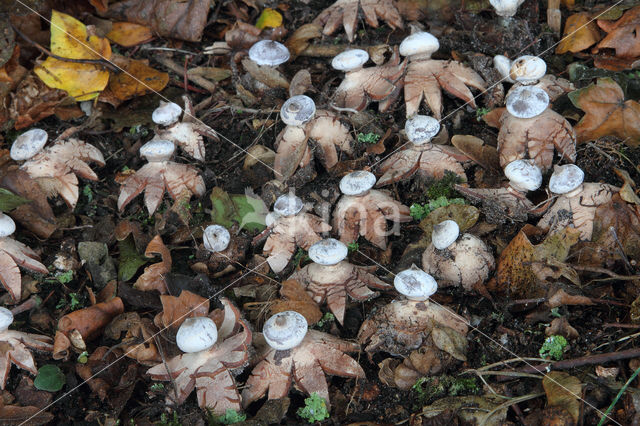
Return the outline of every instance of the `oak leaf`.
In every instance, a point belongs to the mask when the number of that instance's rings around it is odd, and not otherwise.
[[[585,142],[605,136],[615,136],[621,139],[628,145],[634,147],[640,145],[640,103],[633,100],[624,101],[624,93],[621,87],[611,78],[599,78],[596,83],[579,90],[570,93],[569,98],[576,107],[585,111],[585,115],[574,128],[579,142]]]

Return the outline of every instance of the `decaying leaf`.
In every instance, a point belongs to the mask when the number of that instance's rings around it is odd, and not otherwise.
[[[11,103],[9,109],[10,118],[15,121],[14,128],[19,129],[26,128],[43,119],[54,114],[57,106],[63,105],[72,100],[66,92],[62,90],[48,87],[33,73],[29,73],[20,83],[15,92],[10,94],[11,98]]]
[[[482,205],[482,209],[489,223],[497,224],[501,224],[507,221],[518,221],[522,222],[527,221],[530,215],[535,215],[533,203],[527,198],[526,193],[517,190],[510,186],[497,188],[470,188],[460,185],[455,185],[455,189],[474,204],[478,203]]]
[[[633,100],[624,101],[624,94],[621,87],[611,78],[599,78],[596,83],[569,94],[569,98],[576,107],[585,111],[585,115],[574,128],[579,142],[585,142],[605,136],[615,136],[621,139],[628,145],[634,147],[640,144],[640,103]]]
[[[176,332],[184,320],[190,317],[206,316],[209,312],[209,299],[202,297],[187,290],[183,290],[178,297],[167,295],[160,296],[163,307],[163,311],[156,317],[154,321],[159,328],[170,328]]]
[[[376,297],[379,293],[369,289],[369,287],[386,291],[392,287],[371,273],[375,270],[378,266],[368,267],[356,266],[346,261],[342,261],[337,264],[328,266],[312,263],[297,271],[289,278],[300,282],[316,303],[320,304],[326,300],[327,305],[339,323],[343,324],[346,307],[347,295],[359,301],[365,301]]]
[[[197,0],[186,2],[176,2],[172,0],[128,0],[118,2],[110,6],[105,15],[120,21],[131,22],[150,27],[152,31],[159,34],[160,36],[195,42],[200,41],[207,19],[210,4],[210,0]]]
[[[100,96],[100,100],[108,101],[112,96],[118,101],[109,103],[116,105],[120,102],[150,93],[160,92],[164,89],[170,79],[168,74],[149,67],[147,61],[136,60],[118,55],[114,55],[111,61],[123,70],[110,76],[107,88]]]
[[[173,358],[152,368],[147,371],[153,380],[171,381],[172,384],[168,399],[178,404],[182,404],[195,388],[200,407],[209,409],[218,414],[224,414],[227,409],[240,411],[240,396],[236,388],[233,371],[245,366],[248,360],[248,347],[251,343],[252,334],[247,325],[241,318],[240,313],[227,299],[223,298],[224,312],[223,324],[218,327],[218,341],[210,348],[200,352],[186,353]]]
[[[66,359],[69,355],[69,349],[76,341],[79,338],[86,342],[98,336],[114,317],[124,312],[124,306],[122,301],[119,297],[115,297],[107,302],[99,303],[90,307],[74,311],[60,318],[54,340],[53,353],[53,359]]]
[[[111,30],[105,35],[109,40],[124,47],[131,47],[151,41],[155,37],[149,27],[129,22],[114,22],[111,27]]]
[[[0,402],[0,418],[5,425],[18,425],[26,423],[36,426],[48,424],[55,418],[52,414],[46,411],[42,411],[41,407],[33,406],[24,406],[10,405]]]
[[[496,288],[492,289],[499,292],[506,292],[517,298],[541,297],[547,294],[548,286],[543,280],[547,277],[547,273],[542,269],[535,269],[532,264],[539,262],[550,267],[558,267],[568,258],[570,248],[578,242],[580,233],[572,228],[561,228],[551,234],[540,244],[535,246],[530,242],[529,237],[539,231],[529,225],[526,226],[517,234],[502,252],[497,262],[495,280]],[[541,276],[537,276],[536,272],[540,272]]]
[[[70,62],[48,57],[45,61],[34,68],[34,72],[50,87],[64,90],[79,101],[94,99],[106,87],[109,80],[109,72],[103,67],[97,64]],[[92,34],[90,29],[73,17],[53,10],[51,20],[51,52],[60,57],[72,59],[86,59],[91,60],[102,59],[109,60],[111,56],[111,50],[108,40]]]
[[[454,135],[451,139],[451,144],[472,160],[486,169],[496,171],[502,171],[499,161],[499,155],[495,147],[485,144],[483,140],[471,135]]]
[[[465,396],[447,397],[437,400],[433,404],[423,407],[420,416],[422,421],[427,422],[431,419],[434,419],[445,412],[453,410],[461,421],[470,424],[475,424],[487,426],[499,426],[505,424],[507,415],[508,407],[503,407],[504,400],[497,396],[491,394],[483,396]],[[450,424],[450,419],[445,423]]]
[[[309,330],[304,339],[297,347],[284,351],[278,351],[265,344],[259,351],[254,361],[255,365],[242,393],[242,403],[244,408],[268,393],[268,399],[277,399],[286,397],[293,383],[306,394],[318,393],[330,407],[329,391],[325,373],[349,378],[364,378],[365,374],[359,364],[344,352],[358,352],[360,348],[357,343],[348,342],[331,335],[314,330]]]
[[[544,376],[542,382],[547,398],[548,403],[550,406],[562,408],[569,412],[574,421],[577,423],[579,419],[580,410],[582,395],[582,384],[578,378],[572,376],[565,372],[557,371],[551,371]]]
[[[167,287],[164,276],[171,270],[172,261],[170,252],[163,242],[161,237],[158,235],[148,243],[145,253],[145,257],[154,257],[157,253],[161,255],[162,261],[158,263],[146,267],[143,274],[139,277],[134,285],[135,288],[145,291],[156,290],[163,294],[167,294]]]
[[[622,17],[614,22],[601,19],[597,20],[598,26],[608,33],[606,37],[599,42],[596,49],[607,48],[615,49],[616,56],[624,58],[634,58],[640,56],[640,34],[638,34],[638,29],[640,25],[640,5],[626,11]]]
[[[141,318],[137,312],[126,312],[115,317],[104,330],[104,336],[114,340],[122,340],[120,344],[124,352],[125,356],[136,360],[143,365],[153,366],[163,361],[156,344],[157,341],[154,337],[158,331],[154,325],[152,320],[148,318]]]
[[[239,229],[246,229],[252,232],[257,231],[261,231],[266,227],[265,219],[268,213],[268,209],[263,200],[248,191],[244,194],[229,194],[220,187],[214,187],[211,192],[209,197],[212,205],[211,212],[211,220],[215,223],[231,229],[237,223]]]
[[[299,313],[304,316],[308,324],[314,324],[320,320],[323,315],[318,305],[307,293],[302,285],[296,280],[291,278],[282,282],[280,292],[283,299],[277,300],[270,306],[270,311],[271,315],[281,312],[291,310]]]
[[[435,345],[427,344],[413,351],[402,360],[391,358],[387,358],[378,364],[380,368],[378,376],[381,381],[388,386],[393,386],[403,390],[409,390],[414,386],[419,378],[426,376],[432,376],[442,373],[451,362],[452,358],[438,349]]]
[[[411,221],[409,208],[394,199],[384,191],[378,190],[370,190],[367,194],[360,196],[353,196],[343,195],[336,205],[333,215],[333,228],[339,233],[341,241],[347,244],[357,241],[359,234],[382,250],[386,249],[387,237],[390,233],[387,228],[387,219],[396,223]]]
[[[326,35],[331,35],[343,24],[349,42],[354,41],[359,8],[361,8],[365,19],[367,23],[374,28],[378,28],[378,18],[384,20],[391,27],[395,29],[403,28],[403,21],[397,8],[392,0],[337,0],[334,4],[327,8],[316,17],[312,23],[325,26],[323,32]]]
[[[589,13],[581,12],[568,17],[566,21],[563,36],[556,49],[556,54],[562,54],[568,52],[577,53],[591,46],[600,40],[600,33],[596,24]]]
[[[60,195],[65,201],[69,207],[74,208],[77,202],[79,195],[77,175],[89,180],[96,181],[98,177],[86,162],[96,162],[101,168],[106,163],[99,149],[78,139],[72,138],[54,144],[44,149],[22,165],[21,169],[27,172],[31,178],[37,182],[48,196]]]
[[[14,301],[20,301],[22,294],[22,280],[20,271],[18,266],[22,267],[41,274],[48,274],[48,269],[39,260],[39,256],[30,248],[22,243],[9,237],[2,237],[0,240],[0,282],[9,293]]]

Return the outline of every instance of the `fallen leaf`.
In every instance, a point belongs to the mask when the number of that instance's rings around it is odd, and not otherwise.
[[[256,22],[255,27],[261,30],[268,27],[271,28],[276,28],[282,26],[283,18],[281,14],[275,10],[270,8],[265,8],[261,13]]]
[[[178,297],[167,295],[162,295],[161,298],[163,309],[162,313],[157,316],[155,321],[158,328],[170,328],[176,331],[185,320],[190,317],[198,317],[207,316],[209,312],[209,301],[208,299],[193,293],[187,290],[183,290]]]
[[[598,265],[620,260],[619,249],[621,245],[624,254],[631,259],[640,259],[640,206],[629,204],[623,200],[619,194],[615,194],[611,201],[598,207],[595,213],[592,243],[585,246],[593,248],[593,250],[583,250],[580,259],[582,263],[592,263]]]
[[[195,67],[187,71],[187,77],[196,76],[200,76],[216,82],[224,80],[230,77],[232,74],[230,70],[222,68],[210,67]]]
[[[639,32],[640,24],[640,6],[627,10],[621,18],[614,22],[598,18],[597,25],[609,34],[596,46],[595,52],[602,48],[611,48],[616,50],[616,56],[624,58],[634,58],[640,56],[640,36]]]
[[[42,411],[39,407],[29,406],[5,405],[4,403],[0,403],[0,418],[4,425],[18,425],[27,423],[34,426],[48,424],[54,419],[53,415],[45,411]]]
[[[13,49],[12,54],[7,61],[0,69],[0,82],[13,83],[14,79],[13,75],[16,69],[19,65],[18,61],[20,54],[20,49],[19,45],[15,45]]]
[[[145,61],[136,60],[120,56],[121,55],[115,55],[112,60],[116,65],[125,71],[112,75],[104,95],[112,94],[117,99],[121,101],[130,99],[150,93],[158,92],[164,89],[169,80],[169,75],[164,72],[158,71],[148,66]]]
[[[111,31],[105,35],[111,41],[125,47],[131,47],[151,41],[154,37],[152,31],[146,26],[128,22],[115,22],[112,25]]]
[[[633,204],[640,205],[640,199],[635,192],[636,185],[634,181],[626,170],[615,168],[614,171],[618,176],[624,183],[619,192],[621,198],[625,201]]]
[[[523,229],[517,234],[502,252],[497,262],[495,281],[496,288],[489,289],[500,292],[506,292],[514,297],[530,298],[535,297],[542,297],[546,295],[548,286],[543,280],[550,274],[547,269],[539,268],[534,268],[534,264],[540,263],[548,267],[557,267],[568,258],[569,250],[578,242],[580,232],[573,228],[563,228],[551,234],[539,245],[534,245],[530,242],[529,237],[540,234],[540,229],[526,224]],[[539,277],[535,272],[541,273]]]
[[[11,103],[9,108],[9,112],[11,119],[15,120],[14,129],[19,129],[26,128],[43,119],[54,114],[56,106],[64,104],[68,100],[72,100],[65,91],[49,87],[33,73],[29,73],[21,82],[15,92],[11,94]]]
[[[566,20],[563,37],[560,41],[556,49],[556,54],[562,54],[568,52],[577,53],[591,46],[600,40],[600,34],[597,26],[589,13],[582,12],[569,16]]]
[[[575,127],[579,143],[597,139],[604,136],[615,136],[621,139],[628,145],[634,147],[640,144],[640,103],[632,100],[624,101],[624,94],[621,87],[611,78],[599,78],[596,83],[570,93],[569,98],[576,107],[585,111],[585,115]]]
[[[11,192],[3,188],[0,188],[0,211],[7,212],[16,208],[26,203],[30,203],[30,200],[22,197]]]
[[[498,152],[495,147],[485,144],[483,140],[471,135],[454,135],[451,139],[451,144],[457,148],[474,161],[486,169],[497,171],[502,171],[500,165]]]
[[[266,226],[265,219],[268,212],[268,209],[263,200],[256,196],[236,194],[229,194],[219,187],[216,187],[211,190],[210,199],[212,204],[211,213],[211,218],[213,222],[228,228],[232,227],[235,223],[239,223],[239,229],[246,229],[251,232],[263,230]]]
[[[118,241],[119,258],[118,269],[118,281],[128,282],[136,273],[140,267],[148,263],[149,259],[137,252],[134,236],[129,235],[127,238]]]
[[[323,314],[318,305],[305,290],[303,286],[295,279],[290,279],[282,282],[280,293],[283,299],[277,300],[270,306],[270,314],[273,315],[280,312],[291,310],[295,311],[304,316],[308,324],[314,324],[320,320]]]
[[[34,71],[47,86],[64,90],[79,101],[94,99],[106,87],[109,80],[109,72],[102,66],[97,64],[70,62],[48,57],[44,62],[35,66]],[[86,59],[91,60],[102,59],[109,60],[111,56],[111,49],[109,43],[106,39],[90,34],[86,26],[76,19],[70,16],[53,10],[51,21],[51,52],[56,56],[72,59]]]
[[[145,291],[156,290],[163,294],[167,293],[167,287],[164,276],[171,270],[172,260],[171,255],[168,249],[164,244],[161,237],[158,235],[151,240],[145,251],[145,257],[152,257],[157,254],[161,255],[162,261],[158,263],[146,267],[143,274],[139,277],[134,285],[134,288]]]
[[[577,423],[579,419],[580,407],[580,402],[582,398],[582,384],[578,378],[572,376],[565,372],[557,371],[551,371],[544,376],[542,382],[547,398],[548,403],[550,406],[562,408],[569,412],[574,421]]]
[[[309,46],[311,40],[322,36],[322,27],[316,24],[311,23],[309,24],[305,24],[298,28],[287,40],[285,44],[293,57],[297,56]]]
[[[438,400],[429,405],[422,408],[422,413],[418,415],[423,417],[421,420],[425,423],[436,416],[447,411],[453,410],[461,420],[468,424],[474,424],[488,426],[495,426],[504,425],[506,421],[507,411],[507,407],[502,407],[504,400],[491,395],[480,396],[474,395],[472,396],[466,396],[446,397]]]
[[[178,2],[174,0],[125,0],[110,6],[105,16],[122,21],[132,22],[150,27],[151,31],[160,35],[160,36],[195,42],[200,41],[206,23],[211,1],[207,0],[196,0],[185,2]]]

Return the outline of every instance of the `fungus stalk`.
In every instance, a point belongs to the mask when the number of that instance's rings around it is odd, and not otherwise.
[[[496,13],[499,17],[499,21],[503,27],[508,28],[513,24],[514,16],[516,15],[518,7],[525,1],[523,0],[490,0],[490,4],[495,8]]]

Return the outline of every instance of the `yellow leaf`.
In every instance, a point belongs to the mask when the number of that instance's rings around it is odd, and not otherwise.
[[[154,38],[150,28],[133,23],[125,22],[118,22],[113,23],[111,31],[105,35],[111,41],[125,47],[130,47],[147,42]]]
[[[591,46],[600,40],[600,34],[597,26],[588,13],[583,12],[572,15],[567,18],[564,31],[564,36],[557,46],[556,53],[559,54],[570,52],[575,53],[583,50]]]
[[[45,62],[34,67],[34,72],[48,87],[64,90],[78,101],[90,100],[98,96],[101,91],[106,87],[109,79],[109,73],[101,66],[90,64],[75,63],[59,60],[49,57]]]
[[[107,60],[111,58],[111,49],[108,40],[89,33],[86,26],[76,19],[68,15],[55,11],[52,12],[51,25],[51,52],[55,55],[66,58],[73,59],[105,59]]]
[[[70,62],[49,57],[41,64],[34,67],[34,73],[49,87],[64,90],[78,101],[88,100],[96,97],[107,85],[109,78],[109,73],[102,65]],[[72,17],[54,10],[52,14],[51,25],[51,52],[60,57],[72,59],[111,59],[111,49],[108,41],[91,33],[84,24]]]
[[[276,28],[282,25],[283,18],[281,14],[275,10],[270,8],[265,8],[262,12],[257,21],[255,26],[259,29],[263,29],[267,27]]]

